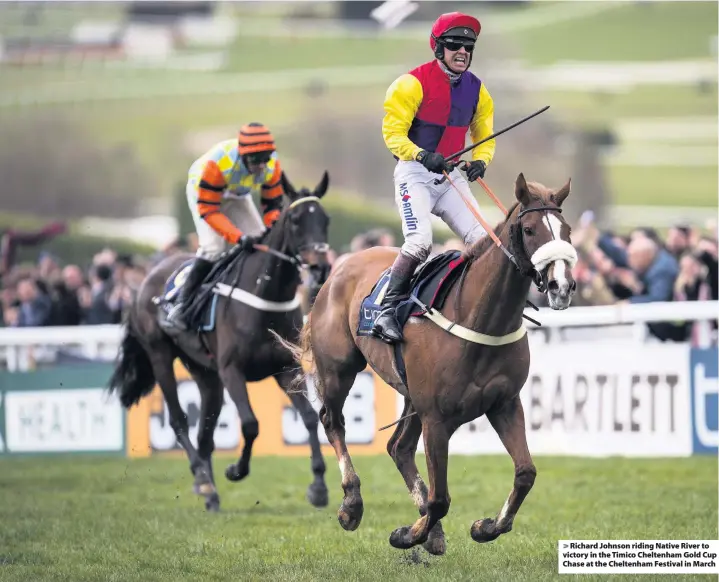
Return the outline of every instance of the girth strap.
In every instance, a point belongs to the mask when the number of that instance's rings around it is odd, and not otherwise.
[[[498,346],[507,345],[516,342],[525,336],[527,330],[523,323],[520,326],[516,331],[500,336],[494,336],[480,333],[450,321],[438,311],[432,308],[427,308],[415,295],[411,295],[410,299],[415,303],[421,307],[423,311],[422,315],[446,331],[464,340],[483,345],[492,346]]]

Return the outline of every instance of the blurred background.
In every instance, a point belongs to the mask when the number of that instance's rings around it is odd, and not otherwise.
[[[190,476],[159,387],[128,412],[104,392],[122,336],[121,319],[148,270],[165,255],[197,248],[184,188],[191,163],[215,143],[235,137],[241,124],[260,120],[273,130],[283,167],[294,186],[314,187],[328,170],[331,259],[375,245],[401,245],[400,220],[393,201],[393,159],[381,136],[384,92],[396,77],[433,58],[428,41],[430,26],[441,13],[459,10],[478,16],[483,26],[471,68],[485,83],[494,99],[497,130],[549,104],[550,110],[501,136],[485,181],[508,207],[518,173],[555,188],[572,178],[572,193],[564,207],[580,260],[573,272],[579,289],[567,311],[553,312],[532,288],[541,327],[528,324],[532,354],[530,377],[522,392],[530,451],[539,456],[540,476],[512,536],[479,552],[467,534],[468,516],[500,508],[512,479],[511,461],[485,418],[461,426],[450,442],[453,491],[452,515],[444,523],[454,552],[422,579],[470,579],[480,568],[492,579],[549,579],[556,571],[556,539],[716,539],[719,398],[717,270],[717,2],[591,1],[395,2],[145,2],[0,1],[0,486],[6,503],[0,504],[0,564],[12,579],[186,579],[226,573],[233,579],[393,579],[407,565],[388,553],[385,534],[415,512],[385,447],[392,432],[377,430],[400,416],[404,400],[369,370],[359,375],[344,410],[350,452],[373,457],[357,460],[370,508],[364,529],[349,543],[333,518],[340,487],[333,451],[325,445],[330,509],[311,512],[302,497],[308,472],[307,429],[272,379],[248,386],[261,429],[255,445],[256,456],[279,456],[253,462],[253,477],[237,487],[217,477],[229,519],[202,519],[202,502],[189,494]],[[237,456],[242,442],[236,409],[226,393],[215,437],[217,455]],[[198,388],[178,362],[179,395],[195,445],[201,420]],[[471,186],[490,224],[503,216],[478,185]],[[437,221],[434,253],[462,245]],[[311,404],[320,407],[311,385]]]
[[[274,131],[283,167],[295,185],[315,186],[325,169],[330,175],[331,244],[336,255],[378,244],[401,244],[400,224],[393,202],[393,160],[381,138],[383,96],[389,83],[400,74],[432,58],[427,39],[432,22],[442,12],[459,9],[478,15],[483,27],[471,69],[483,79],[495,100],[496,130],[548,104],[551,110],[501,137],[486,181],[507,205],[517,173],[555,187],[572,178],[573,192],[565,212],[583,256],[578,271],[582,290],[574,305],[607,304],[642,292],[646,285],[640,269],[617,265],[607,245],[626,247],[633,237],[645,235],[659,243],[648,264],[662,248],[674,258],[671,299],[716,298],[717,135],[717,4],[708,2],[441,2],[290,2],[0,2],[0,145],[3,325],[116,323],[130,292],[157,258],[180,249],[194,248],[195,238],[184,192],[188,165],[217,141],[233,137],[241,124],[258,119]],[[40,313],[23,316],[18,304],[38,294],[49,297]],[[488,219],[496,223],[501,215],[477,185],[472,186]],[[439,221],[436,227],[437,251],[459,244]],[[18,287],[29,276],[36,281]]]

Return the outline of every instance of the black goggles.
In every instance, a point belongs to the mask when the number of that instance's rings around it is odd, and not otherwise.
[[[267,164],[270,160],[273,153],[269,151],[263,152],[257,152],[244,155],[247,163],[258,165],[261,164]]]
[[[459,51],[463,46],[468,53],[472,53],[475,47],[475,41],[467,39],[446,38],[448,39],[442,39],[442,43],[445,48],[453,52]]]

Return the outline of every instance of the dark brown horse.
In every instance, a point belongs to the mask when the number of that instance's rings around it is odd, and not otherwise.
[[[173,331],[162,324],[166,314],[157,306],[157,298],[162,295],[169,277],[192,257],[188,255],[172,256],[162,261],[146,277],[129,312],[120,358],[109,386],[110,391],[117,391],[124,406],[129,408],[150,392],[157,380],[168,406],[171,424],[179,443],[187,453],[194,478],[194,492],[204,496],[207,510],[219,510],[219,501],[212,469],[211,456],[214,449],[214,432],[223,401],[224,386],[238,409],[244,442],[241,458],[224,472],[230,481],[239,481],[248,475],[253,444],[259,433],[259,426],[249,400],[246,384],[272,376],[288,395],[308,431],[314,480],[308,488],[307,497],[314,506],[325,506],[328,502],[328,493],[324,478],[325,466],[318,437],[318,415],[303,392],[291,390],[297,374],[297,366],[292,357],[275,339],[270,330],[286,340],[297,341],[304,320],[297,294],[301,280],[300,269],[308,265],[321,272],[325,271],[329,219],[320,202],[327,190],[329,177],[326,172],[313,193],[304,188],[298,193],[283,174],[282,179],[288,203],[275,223],[253,253],[237,252],[238,247],[231,248],[215,267],[221,272],[211,285],[217,293],[215,328],[210,332],[198,332],[194,326],[186,332]],[[173,365],[175,358],[180,358],[198,386],[201,396],[201,408],[196,449],[189,438],[187,417],[180,405]]]
[[[406,326],[403,350],[407,379],[406,387],[397,371],[392,348],[376,338],[357,335],[360,305],[397,254],[397,249],[373,248],[348,257],[332,273],[320,291],[303,331],[300,345],[292,347],[296,359],[309,362],[323,403],[319,416],[339,460],[344,498],[337,517],[344,530],[355,530],[364,514],[359,480],[346,446],[342,408],[357,373],[368,364],[406,399],[402,418],[388,443],[388,449],[422,516],[412,525],[396,529],[388,539],[395,548],[409,548],[421,543],[432,554],[444,554],[446,546],[440,520],[448,513],[450,502],[447,480],[448,446],[452,434],[462,425],[486,414],[515,464],[514,487],[497,517],[474,521],[470,536],[477,542],[490,541],[511,530],[514,517],[533,484],[537,473],[527,446],[523,410],[519,394],[528,376],[530,356],[522,315],[532,281],[547,294],[552,309],[567,309],[576,286],[570,273],[577,257],[570,241],[570,228],[561,215],[561,206],[570,191],[570,182],[556,191],[526,180],[521,173],[514,184],[517,203],[509,210],[506,220],[494,230],[506,253],[487,236],[465,253],[466,267],[463,278],[450,289],[442,321],[432,309],[425,317],[411,317]],[[422,433],[430,485],[429,492],[418,471],[414,456]]]

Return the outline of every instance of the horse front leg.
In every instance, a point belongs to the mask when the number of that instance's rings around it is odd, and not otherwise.
[[[427,541],[430,532],[439,521],[448,513],[451,501],[448,489],[447,477],[449,440],[453,431],[440,419],[423,418],[421,426],[423,434],[430,486],[426,507],[426,512],[411,526],[400,527],[391,533],[389,541],[392,546],[399,549],[407,549]]]
[[[504,533],[508,533],[512,528],[513,521],[522,503],[534,484],[537,472],[530,455],[527,444],[523,408],[520,398],[518,395],[497,409],[487,412],[486,415],[512,459],[515,467],[515,474],[513,488],[504,505],[495,519],[489,518],[481,519],[474,522],[471,528],[471,538],[480,543],[492,541]]]
[[[296,372],[292,370],[285,370],[274,376],[278,384],[287,395],[295,408],[299,413],[308,432],[311,451],[311,467],[315,480],[309,485],[306,495],[309,502],[316,507],[325,507],[328,503],[328,490],[325,480],[326,465],[321,450],[318,434],[319,417],[306,396],[306,383],[301,383],[305,391],[301,392],[293,388],[293,382]]]
[[[427,511],[428,493],[426,485],[418,471],[415,458],[418,443],[422,430],[422,425],[418,416],[414,414],[399,423],[387,445],[387,450],[404,480],[412,498],[416,505],[421,516],[425,516]],[[446,551],[446,542],[441,522],[439,520],[430,531],[427,541],[423,543],[424,549],[429,553],[435,555],[443,555]],[[410,399],[406,398],[401,417],[404,417],[414,412]]]
[[[237,463],[229,465],[225,472],[226,478],[231,481],[240,481],[250,474],[250,462],[253,444],[259,433],[259,424],[250,404],[245,375],[235,363],[231,362],[220,368],[220,377],[236,406],[240,420],[244,441],[241,455]]]
[[[338,511],[338,521],[344,530],[353,531],[359,527],[363,514],[363,502],[360,490],[360,480],[355,470],[346,445],[344,418],[342,412],[345,401],[351,389],[357,373],[341,373],[333,369],[325,372],[319,371],[319,376],[323,386],[323,404],[320,411],[320,419],[326,432],[327,437],[336,454],[342,478],[342,486],[344,493],[343,501]],[[322,367],[318,361],[318,370]]]

